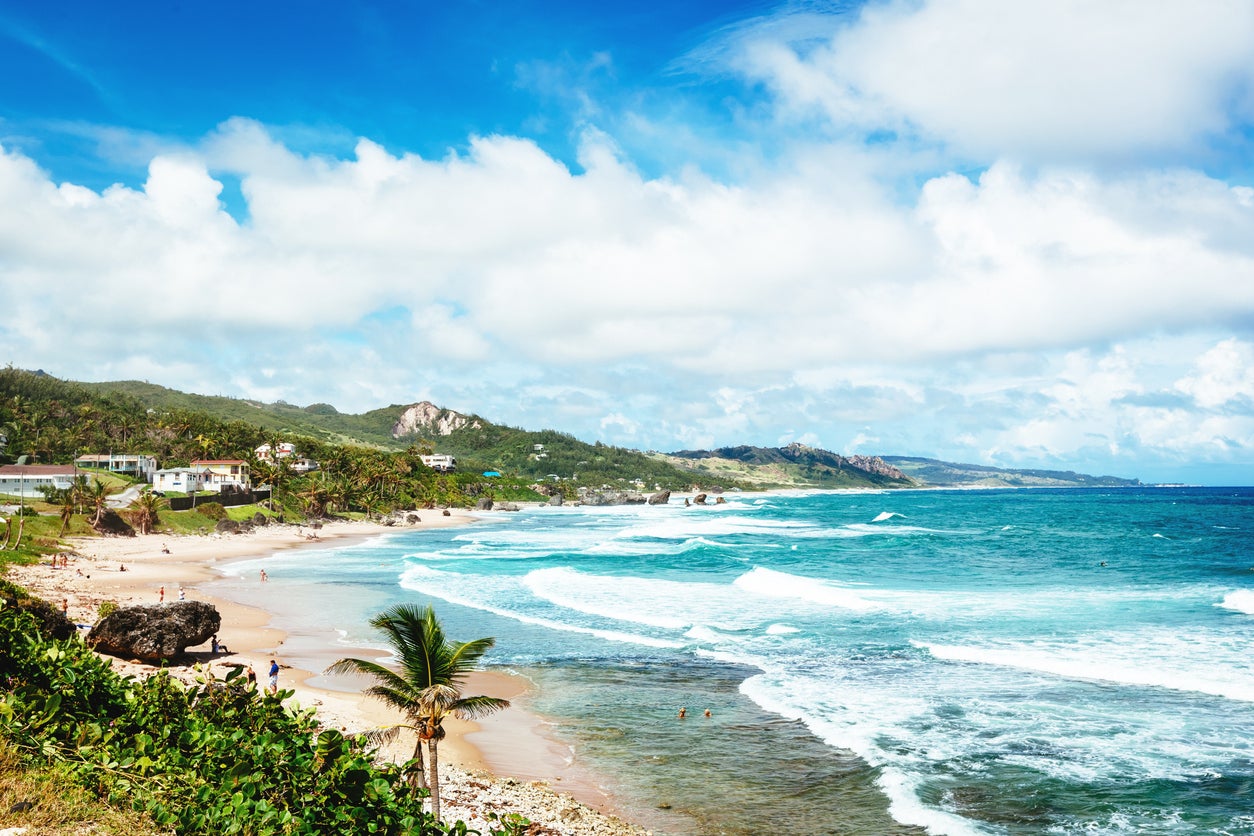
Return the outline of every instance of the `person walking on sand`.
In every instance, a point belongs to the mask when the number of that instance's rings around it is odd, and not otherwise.
[[[178,599],[180,601],[185,601],[186,599],[184,587],[179,586]]]
[[[272,695],[277,694],[278,684],[279,666],[275,660],[271,658],[269,672],[268,687],[269,691]]]
[[[159,603],[163,604],[164,600],[165,590],[163,584],[159,589],[158,594],[159,592]]]
[[[260,582],[267,582],[268,578],[267,572],[263,568],[260,571]]]

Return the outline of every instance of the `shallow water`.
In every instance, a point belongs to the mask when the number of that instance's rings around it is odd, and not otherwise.
[[[322,631],[348,645],[375,641],[364,622],[395,601],[431,602],[455,638],[498,637],[490,661],[522,671],[541,686],[535,705],[592,770],[615,777],[615,792],[638,820],[668,834],[763,833],[763,822],[812,821],[815,833],[1135,833],[1176,832],[1254,833],[1254,491],[1243,489],[1131,489],[1127,490],[937,491],[738,496],[717,507],[537,508],[468,528],[402,532],[368,543],[316,552],[302,550],[233,566],[239,598],[262,593],[250,580],[264,564],[276,625],[300,634]]]

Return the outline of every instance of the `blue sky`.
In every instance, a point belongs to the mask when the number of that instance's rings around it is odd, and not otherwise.
[[[868,3],[643,4],[609,9],[574,3],[6,4],[0,24],[0,361],[80,380],[139,378],[190,391],[362,410],[424,399],[516,426],[565,430],[585,439],[657,450],[799,441],[847,453],[920,455],[1014,467],[1062,468],[1164,481],[1254,483],[1254,8],[1247,2],[917,0]]]

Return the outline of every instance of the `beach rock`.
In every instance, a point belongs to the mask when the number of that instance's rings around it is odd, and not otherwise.
[[[513,511],[515,512],[520,510],[520,506],[515,503],[510,503],[498,503],[494,506],[496,510],[505,511]]]
[[[705,505],[707,498],[707,493],[698,493],[693,499],[693,503],[699,505]]]
[[[555,494],[550,497],[547,505],[554,506],[562,506],[564,501],[563,495],[559,494]]]
[[[653,494],[648,499],[648,505],[655,505],[668,504],[671,494],[669,490],[664,490]]]
[[[220,519],[215,526],[215,531],[219,533],[239,533],[241,528],[239,523],[230,519]]]
[[[411,513],[406,515],[405,519],[406,523],[411,525],[421,523],[421,518],[417,514]]]
[[[87,644],[98,651],[122,658],[136,658],[149,663],[155,663],[173,658],[183,653],[187,647],[203,643],[220,630],[221,617],[216,608],[206,602],[182,601],[163,605],[144,605],[122,608],[111,613],[94,626],[86,638]]]
[[[27,612],[36,620],[39,632],[46,637],[59,640],[69,639],[76,631],[74,623],[62,612],[47,601],[29,595],[19,588],[0,581],[4,585],[0,590],[0,600],[5,608],[11,608]]]
[[[252,516],[252,522],[254,526],[263,527],[269,525],[269,518],[260,512],[258,511]]]
[[[114,510],[108,508],[100,517],[99,522],[93,524],[94,529],[101,534],[134,537],[135,533],[134,528]]]
[[[476,510],[492,510],[494,506],[493,499],[486,497],[481,497],[476,504]]]

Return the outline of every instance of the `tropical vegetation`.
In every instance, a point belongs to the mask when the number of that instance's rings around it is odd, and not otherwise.
[[[420,783],[429,790],[432,803],[432,816],[440,817],[438,742],[445,737],[443,722],[449,716],[473,720],[509,706],[508,700],[481,695],[469,696],[462,694],[465,679],[496,641],[490,637],[459,643],[448,639],[432,608],[400,603],[377,616],[369,623],[385,635],[397,660],[398,672],[375,661],[352,658],[341,659],[328,669],[328,673],[366,675],[376,680],[364,693],[381,700],[402,712],[409,722],[395,727],[413,729],[417,738],[412,764]],[[424,773],[420,746],[427,741],[429,778]]]
[[[46,824],[48,815],[79,825],[55,832],[222,834],[413,834],[435,836],[474,833],[459,821],[448,826],[422,808],[426,791],[410,782],[403,766],[376,763],[367,739],[320,727],[312,713],[284,705],[292,692],[269,695],[246,683],[238,667],[221,680],[204,671],[190,687],[161,672],[141,681],[121,676],[76,637],[56,641],[42,634],[35,618],[13,603],[0,603],[0,781],[6,825]],[[81,806],[49,812],[42,786],[58,781],[62,798],[84,797]],[[511,815],[496,833],[521,833],[528,821]]]

